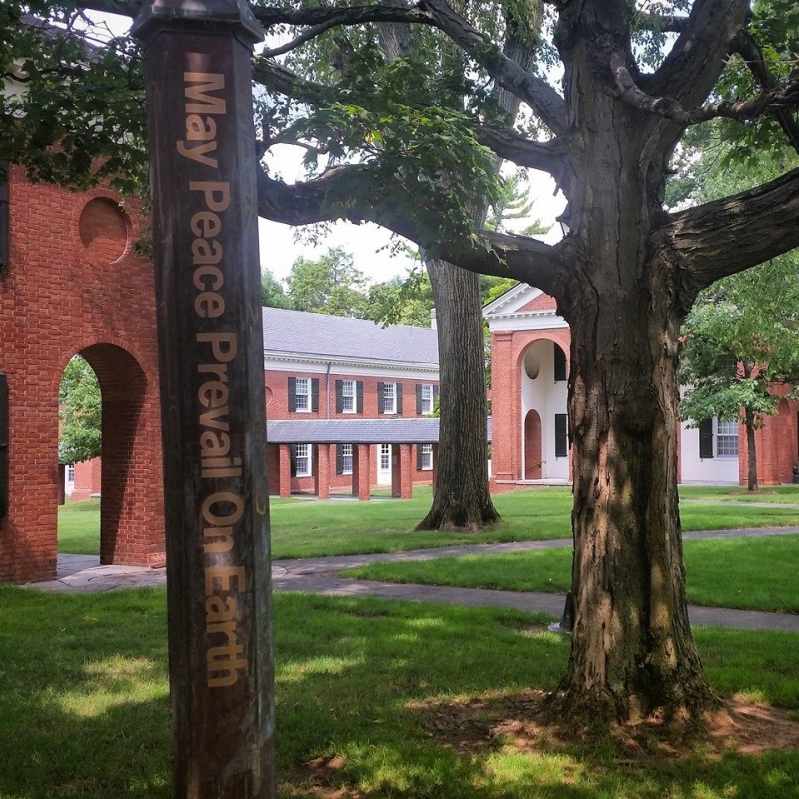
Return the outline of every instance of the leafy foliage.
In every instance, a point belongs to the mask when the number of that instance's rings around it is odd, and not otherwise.
[[[262,269],[261,276],[261,302],[264,307],[271,307],[287,309],[290,307],[290,300],[287,296],[284,288],[282,284],[269,269]]]
[[[82,18],[73,3],[21,3],[13,1],[0,5],[0,27],[14,36],[0,42],[0,71],[8,89],[0,95],[0,135],[4,159],[27,164],[29,178],[85,188],[107,178],[126,195],[145,193],[149,184],[145,129],[143,74],[138,45],[128,37],[111,38],[100,47],[89,42],[80,32]],[[36,13],[48,16],[46,20],[30,15]]]
[[[102,404],[100,387],[94,372],[86,360],[79,356],[74,356],[66,366],[59,388],[60,418],[59,462],[69,464],[88,460],[101,455],[101,426]]]

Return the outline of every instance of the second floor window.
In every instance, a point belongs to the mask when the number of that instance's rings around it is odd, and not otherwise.
[[[434,396],[435,394],[433,385],[429,384],[417,384],[417,413],[423,415],[428,415],[432,413],[434,408]]]
[[[318,378],[297,377],[288,377],[288,410],[292,412],[318,412],[319,382]]]
[[[342,380],[342,412],[347,413],[354,413],[356,409],[355,402],[355,381],[349,380]]]
[[[310,387],[308,378],[296,378],[295,411],[310,411]]]
[[[377,385],[378,407],[378,413],[390,415],[402,415],[402,383],[387,383],[379,382]]]

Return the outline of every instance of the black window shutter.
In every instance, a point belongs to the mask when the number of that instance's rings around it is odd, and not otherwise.
[[[416,447],[417,453],[416,461],[416,465],[417,471],[422,470],[423,466],[423,460],[422,445],[418,444]]]
[[[343,413],[343,380],[335,380],[335,408],[337,413]]]
[[[714,458],[713,433],[713,418],[702,421],[699,427],[699,449],[700,458]]]
[[[0,163],[0,273],[8,266],[9,256],[9,240],[10,236],[9,231],[10,227],[9,210],[8,179],[8,163]]]
[[[288,377],[288,411],[296,411],[296,377]]]
[[[311,391],[312,395],[311,400],[311,410],[316,413],[319,409],[319,380],[316,378],[311,378]]]
[[[343,444],[336,444],[336,474],[343,474]]]
[[[396,397],[396,413],[400,416],[403,412],[403,404],[402,383],[395,383]]]
[[[422,413],[422,392],[423,388],[422,384],[416,384],[416,412],[418,416]]]
[[[363,381],[356,381],[356,411],[359,415],[363,413]]]
[[[567,380],[567,375],[566,356],[562,349],[556,344],[554,344],[554,381],[558,382]]]
[[[290,473],[291,477],[296,477],[296,461],[297,451],[296,444],[292,444],[290,447],[290,452],[291,456],[290,463]]]
[[[377,413],[384,413],[385,409],[384,390],[384,382],[377,382]]]
[[[555,414],[555,457],[566,457],[568,454],[568,419],[567,414]]]
[[[433,398],[437,397],[439,395],[440,391],[440,387],[437,385],[433,385]]]

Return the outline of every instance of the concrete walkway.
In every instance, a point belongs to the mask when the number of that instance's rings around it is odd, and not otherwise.
[[[273,561],[273,586],[276,591],[298,591],[335,596],[371,596],[408,601],[423,601],[472,606],[503,606],[530,612],[543,612],[558,620],[563,610],[565,596],[556,594],[391,583],[343,578],[338,576],[339,571],[378,561],[418,561],[471,554],[494,554],[571,547],[571,539],[453,546],[423,549],[406,552],[311,558]],[[83,593],[145,587],[166,587],[166,570],[143,567],[100,565],[98,556],[59,555],[57,580],[27,585],[31,589],[69,593]],[[689,606],[689,615],[693,625],[745,629],[779,630],[799,632],[799,615]],[[799,527],[788,527],[684,533],[684,540],[743,537],[757,537],[799,534]]]

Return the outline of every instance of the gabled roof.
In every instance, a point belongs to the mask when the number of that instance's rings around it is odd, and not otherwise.
[[[266,357],[284,358],[294,356],[376,361],[384,363],[439,365],[437,333],[434,329],[397,325],[383,327],[373,321],[272,308],[263,308],[264,350]]]
[[[555,299],[536,288],[525,284],[518,284],[487,305],[483,309],[483,317],[488,323],[491,331],[512,330],[543,329],[567,327],[565,320],[557,314]]]

